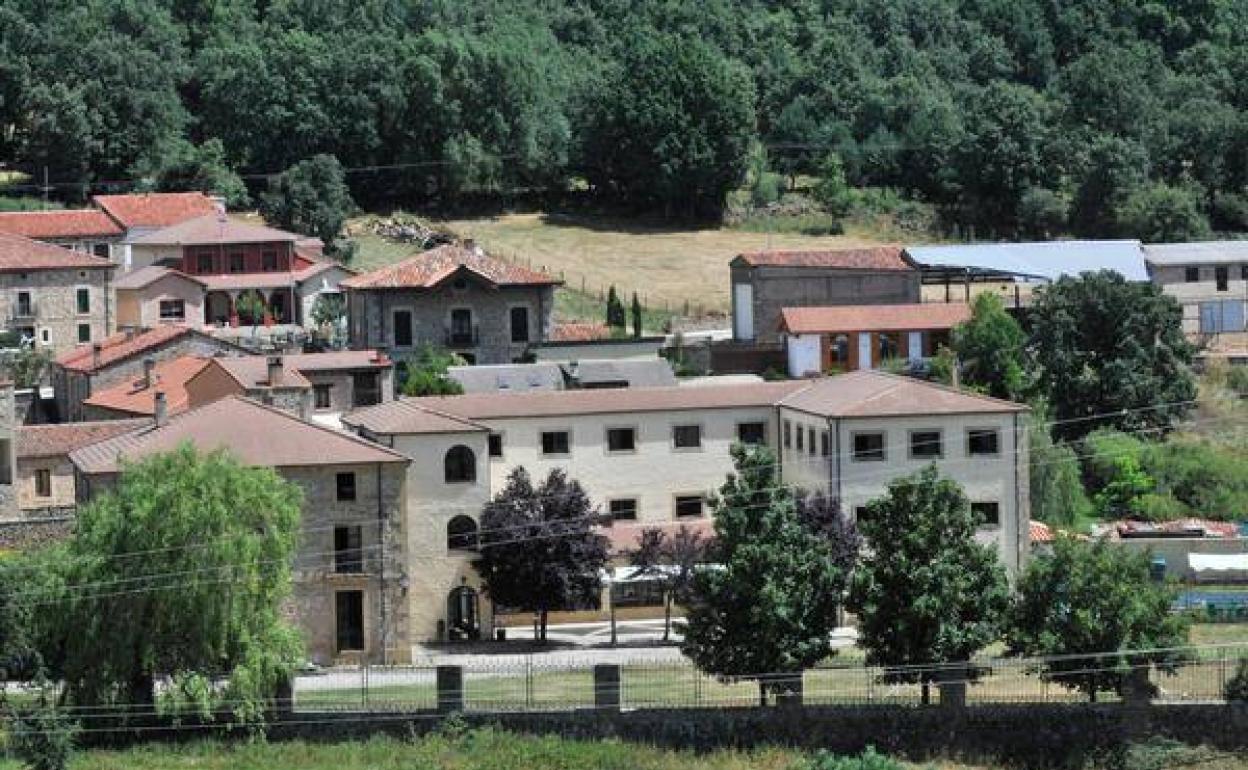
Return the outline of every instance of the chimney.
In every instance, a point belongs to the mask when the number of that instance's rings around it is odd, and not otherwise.
[[[154,383],[154,377],[155,359],[148,357],[143,360],[144,376],[144,389],[150,389]]]
[[[271,388],[282,384],[283,364],[283,360],[281,356],[270,356],[267,360],[268,384]]]
[[[92,368],[99,368],[102,349],[102,344],[98,342],[92,344]]]
[[[209,196],[209,197],[213,204],[217,218],[219,223],[225,223],[227,219],[227,211],[225,198],[221,196]]]
[[[157,390],[154,395],[154,419],[157,427],[161,427],[167,424],[168,418],[166,392]]]

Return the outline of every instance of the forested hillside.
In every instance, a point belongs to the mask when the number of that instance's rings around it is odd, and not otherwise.
[[[946,220],[1005,235],[1059,234],[1194,237],[1218,230],[1248,230],[1248,2],[1242,0],[352,0],[4,0],[0,8],[0,160],[40,176],[45,165],[59,195],[71,199],[106,182],[142,178],[166,188],[200,184],[233,170],[255,191],[264,178],[316,153],[332,153],[350,170],[348,181],[363,204],[445,202],[504,191],[546,191],[584,187],[610,205],[683,217],[717,215],[727,191],[741,184],[751,156],[783,175],[818,174],[835,152],[852,185],[890,187],[934,205]]]

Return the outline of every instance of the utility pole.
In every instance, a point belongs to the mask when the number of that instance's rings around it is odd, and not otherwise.
[[[43,165],[43,184],[41,188],[43,203],[43,209],[47,210],[49,203],[49,194],[52,189],[49,183],[49,172],[47,164]]]

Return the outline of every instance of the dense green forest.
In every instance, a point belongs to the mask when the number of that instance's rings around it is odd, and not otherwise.
[[[238,174],[254,195],[266,177],[316,153],[333,154],[347,169],[353,194],[362,204],[479,202],[503,194],[567,192],[617,207],[684,217],[718,216],[726,196],[758,161],[787,181],[839,163],[850,185],[891,188],[934,207],[944,220],[1004,236],[1088,235],[1184,238],[1248,229],[1248,1],[1239,0],[419,0],[4,0],[0,5],[0,160],[37,176],[46,165],[58,195],[70,199],[129,179],[171,189]]]

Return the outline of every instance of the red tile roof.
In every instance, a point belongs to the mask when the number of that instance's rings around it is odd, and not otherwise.
[[[269,381],[268,356],[253,356],[215,358],[211,364],[218,367],[237,382],[243,389],[253,389],[265,387],[291,388],[306,389],[311,388],[311,383],[283,357],[281,380],[276,386]]]
[[[810,334],[856,332],[942,330],[949,329],[971,318],[970,306],[963,303],[927,303],[929,304],[867,305],[783,308],[781,328],[793,334]]]
[[[114,269],[116,265],[107,260],[92,256],[79,251],[67,249],[16,235],[0,233],[0,272],[21,272],[39,270],[49,270]]]
[[[99,343],[81,345],[63,354],[56,359],[56,363],[67,369],[82,372],[93,372],[112,363],[141,353],[164,344],[181,336],[200,333],[188,327],[168,325],[156,327],[146,331],[135,333],[122,332],[114,335]],[[100,346],[98,362],[93,349],[96,344]]]
[[[1027,406],[904,376],[877,371],[860,370],[845,374],[808,381],[809,385],[779,400],[778,405],[821,416],[846,418],[929,415],[1013,413],[1027,411]]]
[[[478,250],[451,244],[444,244],[391,265],[341,281],[343,287],[355,289],[413,288],[426,289],[435,287],[461,270],[473,273],[493,285],[557,285],[563,282],[548,275],[489,256]]]
[[[285,242],[294,243],[302,237],[297,234],[265,226],[241,222],[227,217],[223,218],[214,213],[185,220],[134,239],[135,245],[202,245]]]
[[[157,363],[153,372],[154,386],[148,387],[143,376],[93,392],[91,396],[84,400],[84,404],[136,415],[154,415],[154,394],[158,391],[166,393],[167,410],[170,415],[180,413],[189,408],[189,399],[185,386],[186,382],[208,365],[210,359],[197,356],[183,356],[178,358]]]
[[[0,213],[0,231],[35,239],[55,239],[94,236],[120,236],[125,232],[110,216],[97,209],[8,212]]]
[[[25,425],[17,427],[15,445],[16,457],[23,458],[52,457],[66,455],[73,450],[149,425],[150,419],[124,419],[39,425]]]
[[[862,247],[813,251],[794,251],[776,250],[742,253],[734,261],[750,266],[813,267],[865,270],[908,271],[915,269],[902,256],[902,246],[890,245],[874,247]]]
[[[611,338],[611,330],[605,323],[587,322],[568,322],[555,324],[550,335],[550,342],[584,342]]]
[[[1041,544],[1054,542],[1055,536],[1052,530],[1047,524],[1032,519],[1029,523],[1029,540],[1031,544]]]
[[[210,198],[199,192],[179,193],[154,193],[94,196],[93,202],[125,228],[162,228],[197,217],[215,213],[217,207]]]
[[[203,281],[197,277],[188,275],[178,270],[159,265],[148,265],[128,273],[116,279],[113,283],[114,288],[120,290],[144,288],[168,276],[203,286],[205,285]]]
[[[172,417],[162,426],[151,425],[72,451],[69,459],[85,474],[118,473],[122,461],[136,461],[156,453],[171,451],[189,441],[202,452],[225,448],[244,465],[266,467],[330,466],[382,463],[410,463],[407,457],[356,436],[302,420],[294,415],[240,396],[229,396]]]

